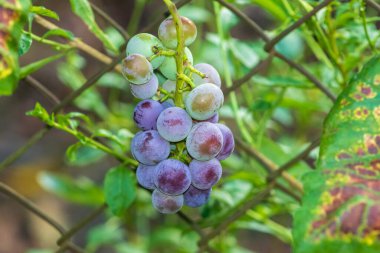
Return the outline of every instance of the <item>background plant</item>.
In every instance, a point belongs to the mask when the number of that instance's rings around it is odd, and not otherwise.
[[[2,56],[0,92],[4,94],[11,94],[19,80],[26,80],[15,90],[18,94],[28,85],[45,96],[29,115],[39,117],[46,126],[34,134],[26,144],[3,157],[0,169],[10,168],[15,160],[54,128],[76,137],[65,143],[65,165],[76,169],[57,172],[38,172],[38,180],[44,188],[71,202],[92,207],[95,211],[84,217],[74,216],[73,220],[80,221],[68,230],[64,229],[42,211],[3,183],[0,189],[56,228],[62,234],[57,244],[62,251],[82,252],[70,240],[78,231],[89,228],[86,239],[78,242],[88,252],[95,252],[107,246],[116,252],[194,252],[198,250],[213,252],[260,252],[259,248],[243,241],[246,236],[252,237],[251,231],[269,234],[273,242],[281,241],[286,245],[292,245],[289,217],[298,208],[303,189],[300,179],[303,174],[313,169],[323,121],[337,96],[352,76],[377,50],[379,33],[377,28],[379,5],[373,1],[288,1],[284,0],[258,1],[179,1],[180,13],[194,20],[200,33],[192,51],[200,62],[210,62],[221,72],[226,102],[220,116],[234,131],[238,148],[234,156],[224,162],[225,174],[207,206],[199,210],[188,209],[176,216],[163,218],[151,209],[147,193],[137,188],[132,171],[135,165],[129,154],[129,142],[136,131],[130,114],[135,104],[120,73],[119,61],[123,58],[124,47],[131,34],[144,31],[154,31],[168,12],[161,1],[136,1],[133,13],[125,29],[99,7],[85,0],[65,2],[102,44],[104,48],[96,48],[86,43],[86,38],[62,28],[57,20],[66,18],[42,6],[49,3],[35,1],[31,6],[27,1],[1,1],[3,8],[12,8],[17,15],[14,27],[2,29],[2,38],[7,38],[6,46],[0,42]],[[57,87],[43,84],[39,80],[48,66],[56,61],[57,80],[68,88],[54,92]],[[35,44],[42,44],[44,49],[51,50],[52,56],[31,62],[22,59],[32,53]],[[152,16],[152,23],[144,28],[141,24],[145,9],[154,4],[160,7]],[[90,74],[86,73],[86,66],[93,64],[94,59],[104,64]],[[261,252],[285,252],[289,248],[277,249],[273,247],[261,248]],[[90,221],[104,213],[104,219],[95,226],[87,226]],[[109,170],[92,170],[96,163]],[[43,34],[33,32],[37,27],[44,27]],[[122,192],[116,185],[129,185]],[[22,63],[18,68],[18,55],[24,55],[20,59]],[[11,74],[7,76],[7,67],[11,66]],[[98,24],[100,19],[104,21],[102,26]],[[106,198],[109,208],[103,204]],[[5,146],[10,142],[2,141]]]

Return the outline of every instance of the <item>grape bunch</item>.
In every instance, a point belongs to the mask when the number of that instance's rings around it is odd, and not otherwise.
[[[152,196],[152,204],[160,213],[174,213],[180,210],[183,205],[191,207],[199,207],[208,201],[212,187],[218,182],[222,175],[222,167],[219,161],[227,158],[234,150],[234,139],[231,130],[223,124],[217,123],[219,119],[218,112],[225,100],[221,88],[221,79],[216,69],[209,64],[203,63],[193,65],[193,58],[190,50],[186,46],[184,50],[183,65],[184,72],[179,77],[176,57],[178,44],[176,26],[173,18],[169,17],[160,24],[158,32],[158,38],[153,35],[145,33],[138,34],[131,38],[126,48],[126,57],[122,63],[123,74],[130,83],[131,93],[136,97],[143,100],[136,105],[133,118],[140,131],[133,138],[131,144],[131,153],[139,163],[136,173],[139,184],[145,188],[153,191]],[[197,33],[196,25],[189,19],[185,17],[179,17],[182,23],[184,45],[188,46],[195,40]]]

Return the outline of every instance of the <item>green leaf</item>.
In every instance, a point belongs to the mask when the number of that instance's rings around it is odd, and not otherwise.
[[[117,167],[113,168],[106,174],[104,185],[105,198],[108,205],[113,214],[120,216],[123,215],[126,210],[133,202],[136,196],[136,181],[134,175],[131,171],[126,168],[122,166]]]
[[[338,98],[325,121],[317,169],[304,177],[305,194],[302,208],[296,212],[293,233],[295,241],[295,253],[335,253],[339,252],[350,253],[374,253],[379,252],[380,246],[379,236],[380,212],[380,189],[379,185],[380,179],[380,128],[380,56],[376,56],[366,64],[363,68],[351,81]]]
[[[24,78],[28,75],[35,72],[50,63],[60,58],[65,55],[66,55],[67,51],[62,53],[50,56],[41,60],[37,61],[22,67],[20,73],[20,78]]]
[[[59,196],[69,201],[80,204],[89,205],[99,205],[104,203],[104,197],[102,189],[89,179],[84,177],[81,177],[77,179],[74,179],[68,176],[54,173],[47,172],[39,173],[38,179],[39,183],[47,190],[54,193]]]
[[[40,119],[44,122],[46,123],[46,122],[50,121],[50,116],[46,109],[39,103],[37,102],[33,110],[26,112],[26,115],[29,116],[35,117]]]
[[[107,48],[116,53],[118,51],[117,49],[112,42],[97,24],[95,20],[95,17],[90,5],[88,1],[86,0],[70,0],[72,10],[75,14],[81,18],[83,22],[87,25],[89,29],[96,37],[102,41],[106,48]]]
[[[85,166],[91,164],[93,164],[97,162],[105,156],[104,152],[89,146],[85,146],[81,143],[79,142],[69,146],[69,147],[66,151],[66,155],[69,165],[74,166]]]
[[[18,83],[19,77],[18,47],[23,27],[27,19],[27,15],[30,5],[30,0],[16,0],[12,1],[8,0],[3,0],[0,9],[0,17],[2,17],[1,23],[0,44],[0,95],[11,95],[15,89]]]
[[[63,29],[53,29],[51,30],[50,30],[43,35],[42,38],[45,39],[51,36],[58,36],[71,40],[73,40],[74,36],[73,33],[67,30]]]
[[[19,43],[18,55],[21,56],[28,52],[32,44],[32,38],[30,34],[28,33],[23,33],[21,36]]]
[[[57,13],[43,6],[32,6],[30,11],[33,13],[43,16],[52,18],[54,19],[59,20],[59,17]]]

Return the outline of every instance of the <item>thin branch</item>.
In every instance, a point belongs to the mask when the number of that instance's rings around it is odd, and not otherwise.
[[[276,171],[278,168],[278,166],[263,154],[254,148],[248,145],[238,138],[235,138],[236,143],[238,148],[242,149],[243,150],[249,154],[256,160],[266,169],[267,169],[268,173],[272,173]],[[291,175],[286,172],[283,172],[282,175],[284,178],[289,184],[300,192],[303,193],[303,187],[301,183],[295,178]]]
[[[116,29],[124,38],[125,40],[129,40],[130,38],[130,36],[126,30],[115,20],[111,17],[105,12],[91,1],[90,0],[90,4],[93,10],[100,16]]]
[[[275,51],[274,56],[282,60],[295,69],[302,74],[308,79],[312,82],[313,82],[315,86],[323,92],[331,101],[335,102],[336,98],[336,96],[327,88],[314,76],[305,69],[300,65],[293,61],[289,59],[283,55]]]
[[[46,127],[37,132],[31,137],[30,137],[26,143],[25,143],[19,148],[8,156],[7,156],[5,160],[3,160],[0,164],[0,172],[9,166],[14,162],[21,156],[31,147],[37,142],[48,132],[50,128],[46,128]]]
[[[111,58],[85,43],[79,39],[78,38],[74,38],[73,40],[68,42],[68,44],[83,51],[89,55],[102,62],[106,64],[112,64],[113,62],[112,58]],[[35,21],[42,26],[49,30],[57,29],[61,29],[61,28],[44,18],[38,15],[35,16]],[[121,73],[121,67],[118,65],[114,65],[115,70]]]
[[[286,170],[291,168],[292,167],[301,160],[305,158],[309,155],[312,150],[319,146],[320,142],[320,141],[319,137],[318,139],[314,140],[308,147],[296,156],[287,162],[269,175],[268,180],[270,181],[274,180],[285,172]]]
[[[0,192],[1,192],[10,197],[16,201],[21,205],[47,223],[56,229],[60,234],[64,234],[65,233],[65,229],[57,222],[55,220],[48,216],[42,211],[33,203],[27,199],[5,184],[1,182],[0,183]]]
[[[60,101],[57,96],[56,96],[48,89],[46,87],[33,77],[31,76],[27,76],[25,79],[26,82],[33,87],[40,93],[50,100],[51,103],[55,105],[59,103],[60,103]]]
[[[53,112],[56,112],[60,110],[69,104],[78,97],[85,91],[91,87],[106,73],[110,71],[116,66],[118,65],[118,64],[125,55],[125,51],[124,53],[103,68],[94,75],[89,78],[80,88],[74,91],[62,100],[60,104],[59,104],[53,108]]]
[[[303,18],[301,18],[284,30],[279,34],[268,42],[266,44],[264,48],[266,51],[270,51],[274,46],[276,44],[290,33],[299,27],[313,16],[322,9],[335,0],[325,0],[318,5],[309,12],[306,14],[301,17]]]
[[[258,193],[253,196],[250,200],[246,202],[235,212],[220,223],[219,224],[213,231],[203,237],[198,243],[198,244],[201,248],[212,239],[227,228],[229,225],[242,216],[250,209],[261,202],[263,200],[268,197],[272,189],[273,189],[275,185],[276,184],[272,183],[266,187]]]
[[[366,0],[367,4],[379,12],[380,12],[380,4],[379,4],[372,0]]]
[[[308,72],[308,71],[298,64],[287,58],[283,55],[275,51],[274,52],[274,56],[284,61],[292,67],[294,68],[315,84],[315,86],[321,90],[327,96],[333,101],[337,100],[336,99],[335,95],[322,84],[318,79]],[[223,0],[215,0],[224,6],[229,9],[247,23],[252,29],[258,33],[263,40],[267,43],[271,40],[269,38],[265,33],[258,25],[239,9]]]
[[[237,89],[242,86],[242,85],[248,81],[255,75],[264,69],[268,67],[271,63],[273,59],[273,54],[270,54],[267,58],[258,64],[247,73],[246,75],[241,78],[234,81],[231,87],[225,88],[223,88],[223,93],[226,95],[224,96],[228,96],[229,93]]]
[[[62,234],[61,238],[58,239],[57,244],[60,245],[64,244],[67,240],[68,240],[75,234],[84,227],[86,226],[103,212],[106,208],[107,207],[106,204],[103,204],[103,205],[96,209],[91,213],[89,215],[82,219],[73,227],[69,230],[63,234]]]
[[[264,30],[255,22],[244,13],[236,7],[233,5],[229,3],[224,0],[214,0],[216,1],[227,8],[234,13],[243,20],[260,36],[265,42],[269,42],[270,40],[270,38],[266,35]]]

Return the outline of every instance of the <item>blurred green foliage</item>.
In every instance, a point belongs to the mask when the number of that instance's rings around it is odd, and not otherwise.
[[[229,95],[220,113],[220,119],[233,129],[234,135],[257,149],[277,165],[282,165],[301,151],[314,139],[321,135],[322,123],[333,103],[305,77],[282,61],[274,58],[270,65]],[[197,252],[196,242],[200,237],[177,217],[160,215],[151,207],[149,194],[136,186],[134,176],[127,168],[129,164],[108,170],[104,184],[93,181],[89,178],[49,173],[42,173],[39,178],[41,185],[47,190],[72,203],[95,206],[106,200],[111,212],[106,215],[105,222],[90,229],[87,236],[86,248],[87,252],[95,252],[101,248],[110,248],[117,253],[162,252]],[[356,71],[378,50],[380,33],[375,25],[380,21],[374,10],[365,9],[361,0],[335,1],[301,26],[281,40],[275,47],[278,52],[299,63],[335,94],[339,94]],[[95,86],[82,93],[74,102],[77,112],[51,114],[39,104],[28,114],[40,119],[46,124],[71,134],[79,140],[67,148],[66,157],[67,165],[74,168],[90,168],[92,164],[108,159],[106,154],[117,155],[121,160],[129,156],[129,142],[137,130],[132,119],[133,109],[137,101],[130,93],[127,82],[118,71],[111,71],[102,76]],[[269,55],[263,50],[264,43],[234,14],[226,8],[212,5],[210,1],[195,0],[181,8],[180,13],[194,21],[198,28],[198,40],[190,47],[196,63],[205,62],[217,67],[225,84],[242,77]],[[195,219],[201,227],[213,227],[240,208],[241,204],[265,187],[267,172],[263,166],[247,153],[238,149],[233,156],[223,162],[224,174],[222,180],[213,190],[210,201],[200,209],[184,208],[184,212]],[[299,206],[299,202],[281,190],[274,190],[270,197],[256,206],[210,243],[218,252],[235,253],[255,252],[240,244],[239,237],[242,231],[253,231],[267,234],[288,245],[292,244],[289,222],[279,221],[278,217],[285,217],[287,221]],[[59,60],[56,74],[61,83],[71,90],[76,90],[86,82],[85,67],[92,63],[80,51],[68,43],[76,38],[86,40],[66,29],[51,30],[39,38],[31,28],[31,17],[29,29],[24,30],[20,49],[22,54],[27,54],[32,42],[41,43],[54,50],[57,54],[20,68],[25,77],[54,60]],[[265,31],[270,37],[274,37],[317,5],[319,1],[293,0],[237,0],[229,2],[246,13],[257,22],[265,27]],[[70,4],[73,10],[103,44],[105,51],[111,56],[117,55],[117,49],[127,41],[114,27],[99,27],[88,0],[71,0]],[[143,10],[154,1],[137,1],[127,31],[134,32],[140,23]],[[289,173],[299,180],[310,169],[310,164],[302,160],[290,169]],[[34,6],[30,12],[52,19],[64,19],[53,11],[40,6]],[[97,139],[113,149],[108,151],[91,141]],[[298,194],[285,180],[281,179],[279,183]],[[51,251],[32,250],[27,253],[46,253]],[[311,159],[317,159],[317,149],[311,153]],[[54,40],[58,37],[68,41]]]

